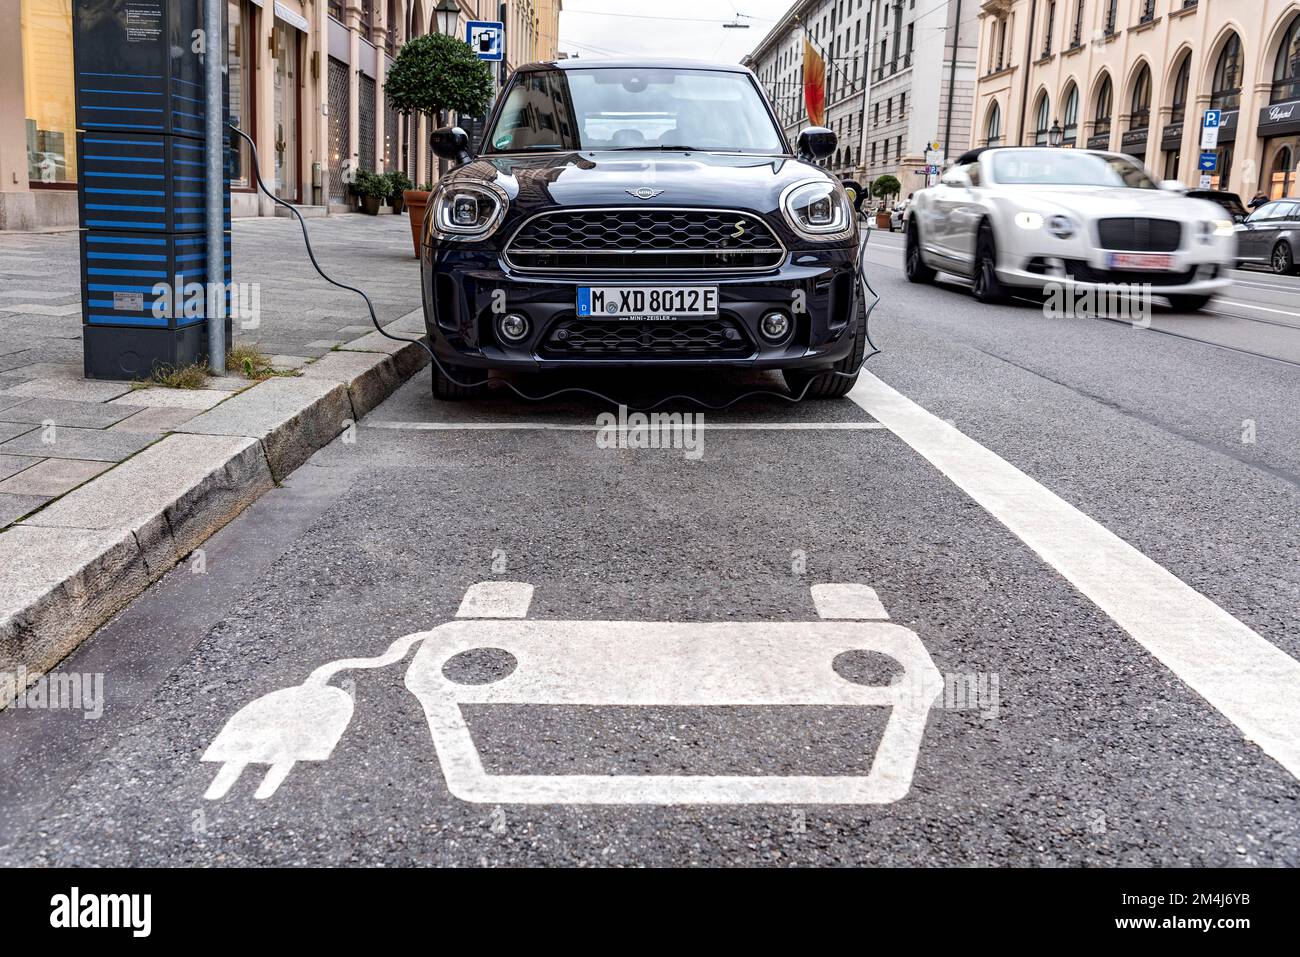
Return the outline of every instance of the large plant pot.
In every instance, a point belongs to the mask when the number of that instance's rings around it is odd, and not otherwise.
[[[403,211],[404,206],[402,193],[399,192],[392,195],[389,199],[390,209],[394,215],[401,215]]]
[[[423,230],[423,221],[430,194],[427,190],[405,190],[403,194],[403,202],[409,214],[414,256],[419,259],[420,251],[420,242]]]
[[[361,212],[368,215],[374,216],[378,215],[382,197],[367,195],[360,197],[360,204]]]
[[[887,212],[877,212],[875,216],[875,228],[882,229],[888,230],[891,225],[891,215]]]

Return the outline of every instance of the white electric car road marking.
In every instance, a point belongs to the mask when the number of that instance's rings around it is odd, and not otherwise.
[[[1001,458],[865,371],[848,397],[881,422],[1005,526],[1192,689],[1236,725],[1251,740],[1295,777],[1300,778],[1300,663],[1123,540]]]
[[[325,682],[343,669],[383,667],[401,660],[413,645],[420,645],[404,680],[422,704],[449,792],[469,802],[536,804],[872,804],[898,801],[909,791],[930,710],[943,691],[943,679],[915,632],[878,618],[888,617],[874,590],[861,585],[814,585],[814,598],[819,614],[837,619],[806,622],[722,622],[550,621],[525,619],[532,586],[523,583],[486,582],[470,587],[460,608],[462,618],[397,640],[381,657],[338,661],[317,669],[302,685],[273,692],[246,705],[228,721],[201,759],[223,764],[204,797],[225,797],[247,763],[271,765],[254,797],[270,798],[298,760],[327,761],[352,716],[351,698]],[[854,706],[891,709],[867,775],[503,775],[486,773],[460,706],[496,704],[624,706]],[[465,684],[445,675],[444,666],[459,653],[498,648],[514,656],[514,670],[487,683]],[[903,673],[887,684],[862,684],[834,671],[835,657],[850,651],[875,652],[900,664]]]

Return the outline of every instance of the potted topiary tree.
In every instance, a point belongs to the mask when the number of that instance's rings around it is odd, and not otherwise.
[[[890,228],[890,216],[888,208],[887,199],[892,196],[897,196],[901,191],[901,185],[898,179],[890,174],[884,174],[876,179],[871,185],[871,195],[880,199],[882,203],[876,214],[876,228],[885,229]]]
[[[389,192],[388,201],[393,214],[400,215],[403,211],[403,193],[413,188],[414,184],[406,173],[401,170],[395,170],[386,174],[389,182]]]
[[[388,177],[384,174],[380,174],[367,170],[358,170],[352,185],[353,190],[359,198],[361,211],[369,215],[377,215],[381,203],[387,201],[391,189]]]
[[[395,110],[412,118],[426,115],[441,125],[447,110],[474,117],[485,113],[492,94],[493,84],[490,70],[460,38],[442,34],[425,34],[411,39],[402,46],[388,71],[384,86],[386,100]],[[410,215],[414,253],[418,257],[424,214],[429,196],[428,190],[407,189],[402,196]]]

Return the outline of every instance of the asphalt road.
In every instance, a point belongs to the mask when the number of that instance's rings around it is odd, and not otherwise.
[[[922,288],[904,282],[898,236],[874,235],[867,253],[880,302],[872,329],[880,353],[851,399],[795,405],[760,397],[706,418],[702,449],[599,448],[594,427],[600,407],[584,400],[532,406],[500,396],[460,406],[432,403],[425,372],[208,542],[202,562],[179,566],[63,664],[62,671],[104,675],[106,706],[98,721],[67,712],[11,711],[0,716],[0,861],[9,864],[749,864],[1300,865],[1300,612],[1300,280],[1248,272],[1205,318],[1158,313],[1148,329],[1092,318],[1045,318],[1038,304],[980,307],[955,281]],[[207,799],[221,763],[201,760],[215,739],[235,748],[236,711],[337,661],[379,656],[318,675],[317,686],[243,719],[246,734],[298,739],[297,757],[339,737],[328,760],[298,760],[269,797],[254,797],[268,766],[253,764]],[[871,586],[894,623],[834,621],[848,614],[809,589],[824,582]],[[673,382],[716,396],[776,378],[711,375]],[[609,384],[631,397],[661,386],[622,376]],[[469,595],[476,582],[521,583]],[[930,670],[947,684],[933,699]]]

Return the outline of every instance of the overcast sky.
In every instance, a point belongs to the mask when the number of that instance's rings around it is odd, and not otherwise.
[[[560,21],[559,50],[585,57],[618,56],[662,56],[737,62],[764,38],[793,0],[656,0],[652,3],[629,0],[564,0]],[[727,29],[722,26],[731,21],[749,25],[748,29]]]

